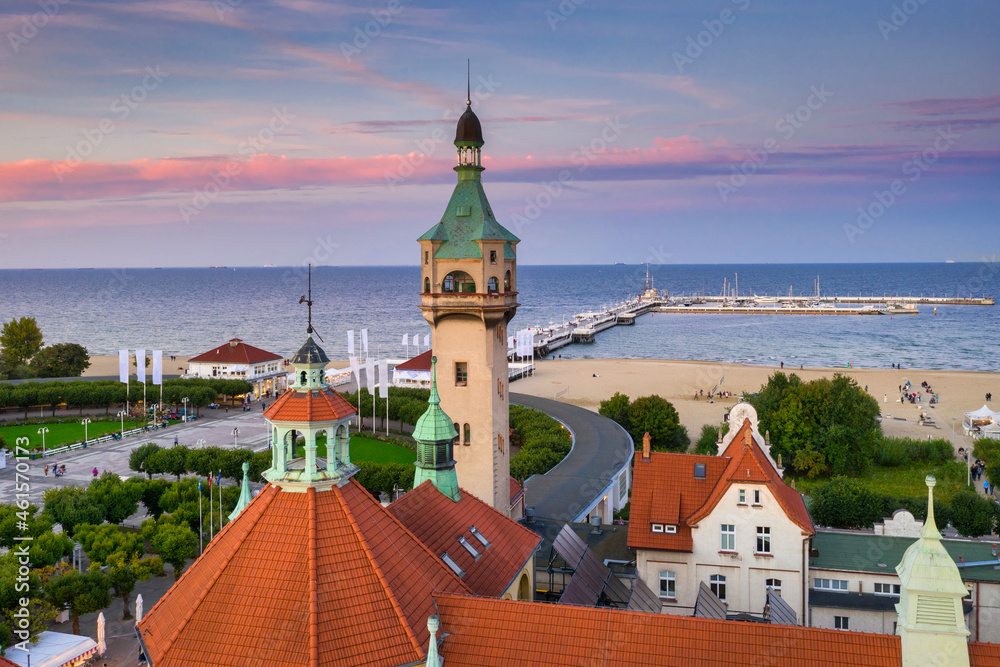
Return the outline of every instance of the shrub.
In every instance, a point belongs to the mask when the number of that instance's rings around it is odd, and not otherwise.
[[[810,512],[814,522],[819,525],[836,528],[853,529],[869,529],[876,523],[892,513],[892,502],[890,497],[872,491],[858,481],[844,477],[838,477],[816,488],[811,495]]]
[[[710,424],[706,424],[702,426],[700,435],[696,443],[695,453],[700,454],[707,454],[718,455],[718,441],[719,427]]]

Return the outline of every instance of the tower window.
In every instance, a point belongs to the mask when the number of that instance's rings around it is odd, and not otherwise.
[[[431,285],[430,280],[429,278],[425,278],[424,283],[424,293],[430,293],[431,289]]]
[[[497,438],[498,448],[501,453],[503,453],[504,449],[504,439],[502,435],[498,434]]]
[[[456,386],[466,386],[468,381],[468,366],[467,362],[455,362],[455,380]]]
[[[497,262],[497,251],[492,249],[489,253],[490,259],[490,264],[495,265]]]
[[[456,433],[455,441],[455,445],[460,443],[460,432],[461,434],[460,424],[456,422],[457,423],[453,423],[454,429]]]
[[[429,251],[425,251],[424,254],[424,263],[425,265],[429,264]]]
[[[499,282],[496,277],[490,277],[488,280],[488,293],[494,294],[499,291]]]
[[[511,292],[511,271],[506,271],[504,279],[504,292]]]
[[[469,445],[471,441],[471,428],[469,423],[464,423],[464,444]]]
[[[476,293],[476,288],[475,282],[469,274],[461,271],[454,271],[446,275],[442,284],[442,291],[446,293]]]
[[[300,375],[300,385],[305,385],[307,382],[307,375],[306,371],[302,371]]]

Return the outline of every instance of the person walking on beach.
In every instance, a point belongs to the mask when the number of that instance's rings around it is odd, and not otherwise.
[[[47,477],[49,473],[49,465],[47,462],[44,467],[44,475]]]

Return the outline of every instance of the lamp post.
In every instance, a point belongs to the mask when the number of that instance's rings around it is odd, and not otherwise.
[[[46,426],[38,429],[38,433],[41,434],[42,439],[43,459],[45,456],[45,434],[49,432],[49,430]]]
[[[181,399],[184,406],[183,418],[183,422],[186,423],[187,419],[186,418],[186,407],[189,401],[189,397],[185,397]]]
[[[88,426],[90,422],[91,424],[91,419],[85,417],[81,422],[85,429],[84,449],[86,448],[89,440],[88,433]]]
[[[124,419],[128,412],[124,411],[124,410],[119,412],[117,416],[121,417],[121,434],[122,440],[124,437]]]

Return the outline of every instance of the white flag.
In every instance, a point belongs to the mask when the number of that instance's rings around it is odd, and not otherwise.
[[[424,336],[424,347],[428,349],[430,349],[431,345],[431,338],[430,334],[428,334]]]
[[[162,350],[154,350],[152,353],[152,380],[154,385],[162,385]]]
[[[388,366],[388,360],[384,358],[379,361],[379,378],[380,382],[379,387],[379,398],[388,398],[389,377]]]
[[[368,392],[371,396],[375,396],[375,379],[374,375],[375,373],[373,360],[370,357],[365,360],[366,383]]]
[[[368,329],[364,328],[365,329],[361,329],[361,335],[362,349],[365,356],[367,357],[369,349],[368,346]]]
[[[350,362],[351,367],[358,389],[360,394],[361,383],[360,385],[360,372],[359,365],[358,361],[356,357],[351,357]]]
[[[403,334],[402,341],[402,346],[407,347],[409,343],[409,334]]]
[[[128,384],[129,378],[129,352],[126,348],[122,350],[119,350],[119,362],[120,382]]]
[[[412,343],[416,349],[416,351],[419,351],[420,339],[419,334],[414,334],[412,337]]]
[[[353,329],[347,332],[347,345],[349,357],[353,357],[355,353],[354,337],[354,333]]]
[[[146,379],[145,364],[146,358],[144,349],[137,349],[136,352],[137,377],[140,382],[145,383]]]
[[[513,337],[508,337],[507,342],[508,351],[509,350],[513,350],[515,346],[515,338]]]

